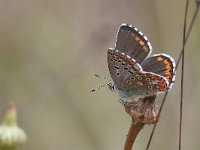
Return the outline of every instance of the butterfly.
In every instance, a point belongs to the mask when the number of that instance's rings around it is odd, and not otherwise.
[[[175,80],[175,67],[176,65],[174,59],[170,56],[164,53],[158,54],[153,55],[149,57],[152,51],[152,47],[147,37],[140,31],[136,28],[131,25],[126,24],[122,24],[119,29],[115,46],[115,48],[109,48],[107,52],[107,56],[108,66],[113,83],[109,83],[108,86],[111,91],[116,91],[118,94],[119,101],[124,103],[129,100],[137,101],[142,98],[149,96],[157,95],[157,93],[164,92],[171,89],[173,84]]]

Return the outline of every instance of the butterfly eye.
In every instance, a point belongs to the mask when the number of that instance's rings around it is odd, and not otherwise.
[[[115,89],[115,85],[111,83],[109,83],[107,84],[109,89],[112,91],[116,90]]]

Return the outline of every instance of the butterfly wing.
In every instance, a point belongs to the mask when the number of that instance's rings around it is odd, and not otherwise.
[[[167,87],[169,83],[166,78],[160,75],[150,72],[143,71],[142,67],[133,59],[129,56],[123,53],[113,49],[109,49],[108,52],[108,65],[110,72],[112,78],[115,84],[118,88],[119,89],[123,91],[124,95],[128,96],[137,95],[145,96],[152,95],[158,92],[161,92],[166,91]]]
[[[132,76],[136,75],[142,68],[136,61],[129,56],[124,53],[117,50],[113,49],[110,48],[107,53],[108,69],[109,67],[110,74],[115,84],[118,88],[121,88],[123,84],[123,80],[124,80],[129,77]]]
[[[148,72],[152,72],[156,74],[160,75],[166,78],[168,81],[170,85],[170,89],[171,88],[173,83],[174,83],[175,79],[175,65],[176,67],[174,59],[168,55],[164,54],[156,54],[151,57],[147,58],[142,64],[143,70]]]
[[[146,36],[142,35],[144,34],[136,28],[131,26],[131,25],[126,24],[122,24],[119,29],[117,36],[117,39],[115,47],[116,50],[119,50],[130,56],[131,58],[135,59],[137,63],[141,64],[148,55],[149,54],[151,53],[152,49],[152,47]]]
[[[127,79],[123,81],[124,88],[128,87],[128,89],[131,89],[132,93],[132,95],[148,96],[153,95],[158,92],[162,92],[166,91],[169,84],[168,80],[165,78],[157,74],[150,72],[140,71],[137,75],[128,77]]]

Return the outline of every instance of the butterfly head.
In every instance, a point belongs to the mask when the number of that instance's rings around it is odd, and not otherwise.
[[[114,84],[113,83],[109,83],[107,84],[109,89],[113,92],[117,89],[116,88]]]

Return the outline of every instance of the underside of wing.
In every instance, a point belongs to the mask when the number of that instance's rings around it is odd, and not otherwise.
[[[138,95],[145,96],[154,95],[156,93],[160,92],[164,92],[166,91],[169,84],[168,80],[165,78],[161,76],[151,72],[140,71],[137,75],[128,77],[127,79],[123,81],[123,85],[125,86],[127,86],[123,88],[125,89],[127,87],[127,89],[131,89],[133,95]]]
[[[107,53],[108,66],[110,73],[111,76],[113,80],[117,87],[122,87],[123,81],[124,80],[129,77],[132,76],[136,75],[138,72],[142,70],[142,67],[133,59],[129,56],[124,53],[117,50],[113,49],[110,48]]]

